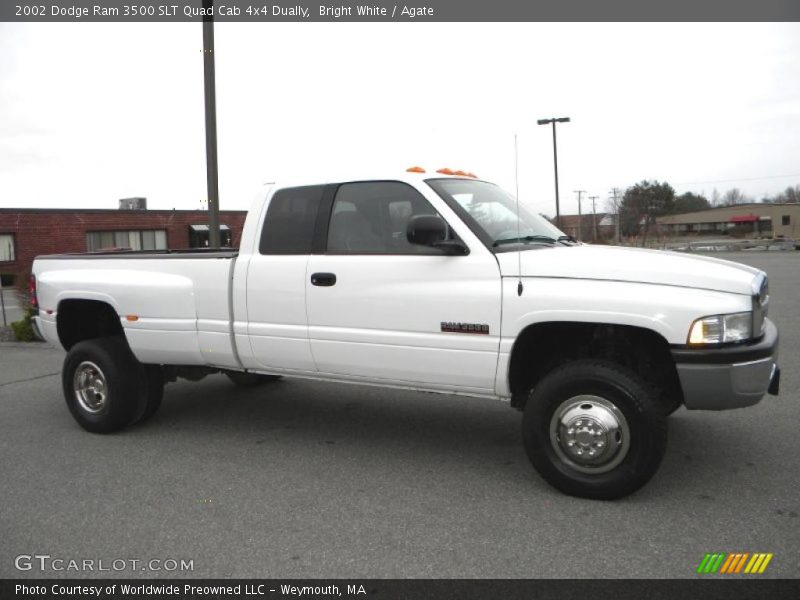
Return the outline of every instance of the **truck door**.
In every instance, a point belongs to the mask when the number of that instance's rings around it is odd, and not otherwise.
[[[396,181],[346,183],[328,190],[321,213],[330,212],[323,250],[310,256],[306,281],[309,330],[312,351],[319,374],[422,387],[493,393],[500,331],[501,281],[498,265],[493,255],[478,242],[467,255],[446,255],[437,248],[409,244],[405,234],[411,216],[440,214],[415,187]]]
[[[246,292],[247,296],[248,332],[253,356],[257,366],[268,370],[314,372],[316,368],[311,354],[305,305],[307,264],[310,256],[316,222],[324,187],[320,185],[279,189],[271,198],[261,231],[258,250],[252,256],[248,267]]]

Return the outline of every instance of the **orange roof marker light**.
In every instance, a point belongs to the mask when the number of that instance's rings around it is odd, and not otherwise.
[[[460,170],[453,171],[452,169],[448,168],[443,168],[436,171],[438,173],[446,175],[466,177],[477,179],[477,176],[473,173]]]
[[[415,173],[426,173],[425,169],[419,166],[413,166],[407,169],[406,168],[406,172]]]

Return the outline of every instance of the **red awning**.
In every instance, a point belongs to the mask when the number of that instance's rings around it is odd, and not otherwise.
[[[737,215],[730,217],[729,222],[736,223],[742,223],[755,222],[759,220],[759,217],[755,215]]]

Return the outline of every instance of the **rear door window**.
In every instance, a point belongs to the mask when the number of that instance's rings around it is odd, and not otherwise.
[[[261,236],[259,249],[261,254],[269,255],[284,254],[311,254],[315,225],[324,187],[320,185],[280,189],[274,194],[268,208]]]

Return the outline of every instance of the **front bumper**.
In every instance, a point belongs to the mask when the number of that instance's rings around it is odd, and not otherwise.
[[[767,320],[764,336],[756,343],[716,348],[673,348],[672,352],[683,393],[685,406],[689,409],[710,410],[723,410],[754,405],[768,392],[776,396],[779,392],[780,370],[777,363],[779,338],[777,329],[771,321]]]

